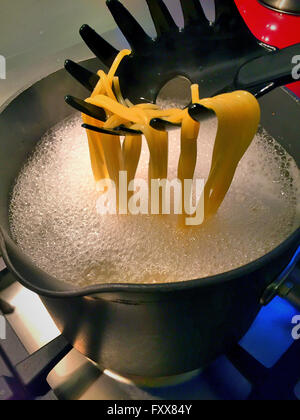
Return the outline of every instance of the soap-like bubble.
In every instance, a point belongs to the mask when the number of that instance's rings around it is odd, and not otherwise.
[[[277,142],[261,129],[240,163],[230,190],[216,216],[200,227],[178,230],[174,218],[167,216],[100,216],[96,210],[96,203],[99,196],[92,174],[86,135],[81,126],[80,116],[76,114],[46,133],[19,175],[13,191],[10,208],[10,226],[13,237],[21,249],[42,269],[59,279],[77,286],[86,286],[98,283],[157,283],[187,280],[218,274],[244,265],[262,256],[278,245],[292,232],[299,221],[296,210],[299,196],[299,171],[294,161]],[[216,128],[216,121],[211,121],[201,125],[198,144],[198,161],[195,177],[207,178]],[[180,133],[170,133],[169,172],[170,179],[176,178],[180,146]],[[149,153],[144,139],[137,177],[147,179]]]

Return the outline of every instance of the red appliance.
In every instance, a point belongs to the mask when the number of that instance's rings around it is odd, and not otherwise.
[[[264,6],[256,0],[235,0],[240,12],[253,34],[264,43],[280,48],[283,48],[300,42],[300,16],[283,13],[272,10]],[[300,82],[294,82],[287,87],[300,97]]]

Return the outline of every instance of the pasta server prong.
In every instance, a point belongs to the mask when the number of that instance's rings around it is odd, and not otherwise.
[[[82,127],[89,130],[99,133],[117,136],[125,136],[129,135],[134,136],[139,136],[143,133],[141,132],[136,130],[132,130],[123,126],[120,126],[114,129],[107,129],[98,127],[88,124],[82,124]]]
[[[66,60],[64,65],[69,74],[73,77],[82,85],[91,92],[93,91],[97,84],[99,80],[99,76],[96,74],[86,69],[80,65],[71,60],[67,59],[69,60]]]
[[[65,96],[65,102],[72,107],[78,111],[79,111],[91,117],[101,121],[104,122],[106,121],[106,115],[105,110],[95,105],[88,103],[83,100],[70,95]]]

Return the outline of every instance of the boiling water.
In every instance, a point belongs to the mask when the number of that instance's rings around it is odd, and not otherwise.
[[[300,221],[296,212],[299,183],[299,171],[291,157],[272,139],[263,131],[258,134],[240,164],[230,190],[217,215],[201,227],[178,230],[174,219],[169,216],[100,216],[96,210],[96,203],[99,196],[92,174],[85,131],[81,127],[80,117],[76,115],[60,124],[45,135],[32,156],[25,165],[18,178],[12,194],[10,213],[10,222],[12,235],[22,250],[42,269],[61,280],[81,287],[97,283],[127,282],[134,283],[157,283],[187,280],[213,275],[239,267],[262,256],[283,241],[295,228]],[[202,125],[199,137],[198,161],[196,173],[197,178],[207,177],[216,129],[216,122],[212,121]],[[169,160],[170,178],[176,178],[177,167],[180,148],[179,133],[171,133],[170,138],[170,155]],[[137,177],[147,179],[149,153],[145,141],[138,170]]]

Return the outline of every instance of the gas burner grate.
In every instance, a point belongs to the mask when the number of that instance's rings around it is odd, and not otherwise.
[[[26,357],[15,366],[5,350],[0,345],[0,368],[3,364],[7,367],[0,378],[0,400],[39,399],[57,399],[47,382],[47,377],[50,372],[68,353],[72,348],[61,335],[32,355],[28,355],[10,327],[8,332],[10,342],[14,341],[14,358]],[[251,391],[245,400],[299,400],[299,395],[298,388],[300,385],[300,362],[299,358],[300,350],[300,340],[294,342],[294,343],[276,364],[276,365],[269,369],[265,367],[248,353],[241,346],[237,345],[226,357],[238,371],[251,385]],[[203,375],[208,377],[208,372],[203,371]],[[224,364],[224,361],[220,361],[218,365]],[[197,382],[193,384],[196,386]],[[230,399],[229,395],[226,396]]]
[[[42,369],[43,358],[39,356],[36,360],[38,366],[39,377],[34,376],[36,365],[27,365],[31,358],[26,350],[8,322],[6,324],[6,340],[0,340],[0,400],[56,400],[56,398],[46,381],[47,370]],[[48,365],[55,359],[49,357]],[[27,380],[31,377],[31,381]]]

